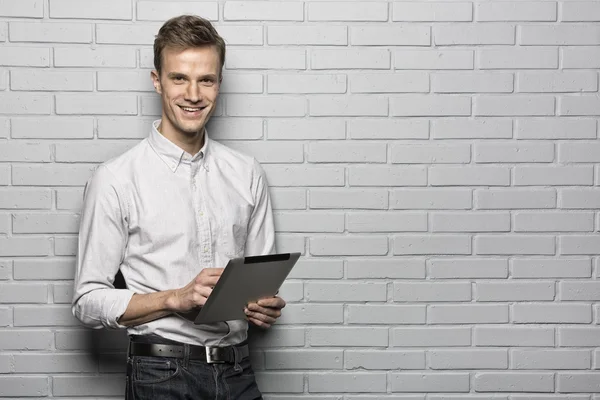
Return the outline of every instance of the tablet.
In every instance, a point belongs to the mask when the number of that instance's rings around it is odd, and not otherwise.
[[[246,319],[244,309],[247,304],[261,298],[275,296],[284,281],[299,258],[301,253],[284,253],[278,254],[231,259],[227,265],[205,304],[197,315],[194,321],[195,324],[205,324],[230,320]]]

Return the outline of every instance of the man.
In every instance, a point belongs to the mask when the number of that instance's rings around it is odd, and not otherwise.
[[[127,328],[130,338],[127,380],[127,398],[148,399],[190,398],[195,399],[261,399],[249,362],[246,342],[248,321],[239,320],[197,326],[182,316],[204,305],[229,258],[274,253],[274,228],[267,184],[262,170],[256,161],[209,139],[204,128],[215,108],[221,82],[226,45],[209,21],[193,16],[180,16],[167,21],[160,29],[154,43],[154,70],[151,74],[154,85],[162,100],[162,118],[154,123],[148,137],[126,153],[101,165],[86,186],[79,238],[78,259],[72,310],[75,316],[91,328]],[[246,312],[249,321],[260,327],[269,327],[280,315],[285,303],[280,297],[275,297],[248,304]],[[114,275],[121,270],[128,289],[114,289]]]

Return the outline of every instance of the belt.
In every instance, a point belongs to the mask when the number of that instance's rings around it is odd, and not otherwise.
[[[184,358],[185,352],[185,346],[189,346],[189,359],[202,360],[210,364],[219,363],[236,363],[236,351],[238,354],[238,362],[249,356],[249,350],[248,345],[238,346],[216,347],[206,347],[194,345],[181,345],[161,344],[143,343],[131,341],[130,340],[128,354],[132,356],[165,357]]]

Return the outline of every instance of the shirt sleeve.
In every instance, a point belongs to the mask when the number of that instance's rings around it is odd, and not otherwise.
[[[126,289],[114,289],[114,278],[119,269],[124,256],[128,234],[126,201],[119,193],[114,175],[104,166],[100,166],[86,185],[84,192],[84,202],[82,210],[79,234],[77,260],[72,307],[73,315],[85,325],[97,329],[104,327],[111,328],[126,328],[116,321],[124,313],[134,292]]]
[[[258,162],[254,160],[251,186],[254,199],[254,207],[250,218],[244,256],[266,255],[275,253],[275,233],[271,203],[265,174]]]

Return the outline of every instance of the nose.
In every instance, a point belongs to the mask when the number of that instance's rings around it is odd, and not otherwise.
[[[185,95],[185,100],[188,101],[192,103],[196,103],[200,101],[201,94],[200,91],[200,86],[196,83],[198,82],[191,82],[188,86]]]

